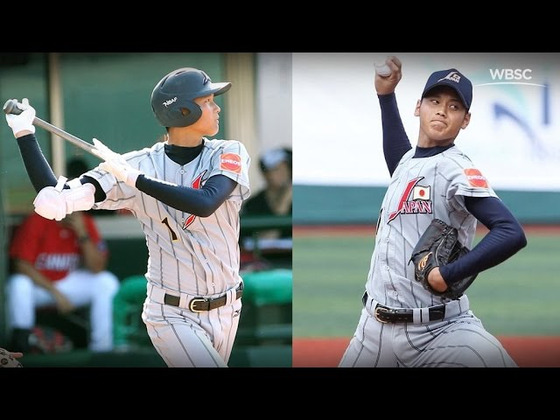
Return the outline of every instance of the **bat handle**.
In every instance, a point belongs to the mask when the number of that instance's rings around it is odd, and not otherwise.
[[[3,109],[6,114],[13,114],[18,115],[22,113],[24,111],[19,107],[19,103],[16,100],[12,99],[8,99],[4,105]]]

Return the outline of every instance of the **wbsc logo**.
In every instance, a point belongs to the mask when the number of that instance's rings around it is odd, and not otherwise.
[[[498,99],[491,102],[494,117],[497,122],[505,119],[518,126],[519,130],[525,135],[530,145],[531,153],[538,159],[546,159],[553,153],[542,139],[540,133],[552,124],[552,119],[550,89],[549,84],[534,83],[535,78],[538,79],[546,76],[538,72],[533,72],[532,68],[489,68],[489,74],[492,81],[487,83],[483,83],[475,86],[498,86],[499,90],[504,85],[517,85],[502,88],[515,91],[517,96],[523,98],[527,101],[530,101],[529,97],[525,97],[524,88],[529,87],[537,87],[543,89],[537,89],[536,93],[540,93],[542,100],[538,102],[540,108],[532,107],[539,115],[536,121],[532,120],[530,113],[527,113],[525,107],[519,107],[515,104],[503,99]]]
[[[532,79],[531,75],[532,71],[531,69],[513,69],[505,68],[503,69],[489,69],[490,75],[493,80],[525,80],[527,81]]]
[[[530,82],[533,78],[533,70],[529,68],[521,69],[523,68],[490,68],[489,71],[492,82],[479,84],[477,86],[493,85],[504,84],[519,84],[526,85],[539,86],[543,87],[546,85]]]

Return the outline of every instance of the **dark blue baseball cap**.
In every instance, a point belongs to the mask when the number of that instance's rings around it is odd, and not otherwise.
[[[422,98],[432,89],[438,86],[448,86],[454,89],[457,93],[468,111],[470,108],[472,102],[473,88],[470,80],[455,68],[433,72],[428,79],[422,94]]]

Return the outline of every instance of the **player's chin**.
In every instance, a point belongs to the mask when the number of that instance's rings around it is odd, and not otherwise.
[[[208,135],[211,136],[212,136],[216,135],[219,131],[219,124],[217,123],[213,128],[209,129]]]
[[[447,140],[454,137],[450,131],[451,130],[445,129],[446,128],[439,126],[441,127],[432,127],[429,131],[429,137],[435,141],[440,142]]]

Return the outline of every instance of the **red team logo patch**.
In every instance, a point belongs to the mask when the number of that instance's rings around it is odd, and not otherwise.
[[[471,168],[469,169],[465,169],[464,172],[468,180],[470,185],[474,187],[487,188],[488,188],[488,184],[486,179],[481,173],[478,169]]]
[[[220,156],[220,169],[228,171],[235,173],[241,173],[241,157],[237,154],[231,153],[227,153]]]
[[[207,171],[208,170],[204,170],[202,173],[193,180],[191,185],[193,189],[201,189],[202,187],[203,178]],[[184,230],[193,223],[197,216],[191,214],[184,220],[182,228]],[[167,222],[167,219],[163,219],[162,223],[166,224],[169,229],[171,230]],[[174,232],[172,232],[172,240],[177,240],[177,238]]]

